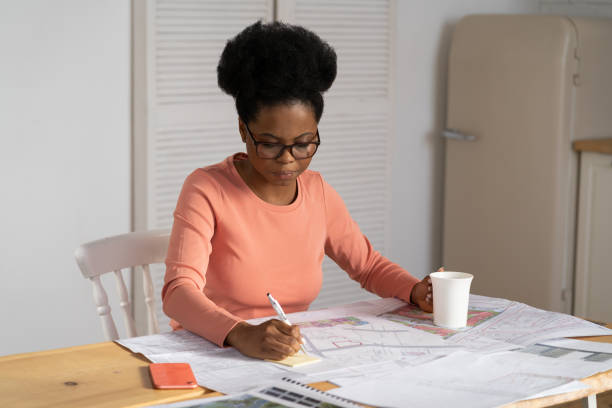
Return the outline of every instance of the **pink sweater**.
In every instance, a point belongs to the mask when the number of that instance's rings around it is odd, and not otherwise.
[[[306,310],[319,292],[322,280],[321,264],[325,253],[364,288],[383,297],[397,297],[409,302],[412,288],[418,280],[375,250],[350,216],[340,196],[317,172],[308,170],[298,177],[298,193],[295,202],[285,206],[273,205],[258,198],[240,177],[232,161],[246,158],[240,152],[218,164],[196,170],[187,177],[178,199],[166,262],[165,284],[162,291],[163,311],[174,320],[170,323],[174,329],[185,328],[221,346],[230,330],[243,319],[276,315],[265,294],[270,291],[288,313]]]

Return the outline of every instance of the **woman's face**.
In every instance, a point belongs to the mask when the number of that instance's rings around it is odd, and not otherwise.
[[[256,146],[253,139],[257,142],[278,143],[285,145],[291,145],[297,143],[317,142],[317,123],[311,107],[300,103],[261,108],[255,119],[249,123],[247,127],[240,119],[239,126],[242,139],[246,144],[248,159],[253,169],[264,181],[272,185],[285,186],[291,185],[302,172],[307,169],[313,157],[303,159],[296,159],[291,153],[290,149],[284,149],[279,157],[269,159],[258,157],[256,150]],[[248,129],[252,132],[250,137]]]

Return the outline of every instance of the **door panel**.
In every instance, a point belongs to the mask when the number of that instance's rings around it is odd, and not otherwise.
[[[446,152],[443,257],[445,268],[474,273],[472,292],[489,296],[502,297],[524,302],[537,307],[568,312],[572,302],[562,302],[561,293],[571,282],[572,262],[564,257],[573,231],[567,226],[572,185],[571,118],[576,30],[567,18],[552,16],[470,16],[459,22],[454,33],[449,64],[447,127],[476,137],[474,141],[447,140]]]

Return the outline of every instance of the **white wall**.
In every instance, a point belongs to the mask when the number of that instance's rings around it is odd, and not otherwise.
[[[560,14],[587,17],[612,17],[612,0],[540,0],[540,12],[550,14]]]
[[[90,284],[80,274],[73,257],[73,251],[80,243],[107,235],[129,231],[130,227],[130,2],[125,0],[19,0],[0,3],[0,48],[2,55],[0,66],[0,265],[1,286],[0,307],[0,355],[96,342],[103,339],[93,303]]]
[[[390,258],[417,276],[422,277],[440,267],[443,196],[444,144],[440,136],[445,123],[446,76],[448,55],[453,26],[463,15],[478,13],[537,13],[539,2],[532,0],[438,0],[434,1],[412,0],[399,0],[397,6],[396,137],[394,143],[392,174],[392,222]]]

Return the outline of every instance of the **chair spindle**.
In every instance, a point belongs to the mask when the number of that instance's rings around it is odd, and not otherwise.
[[[122,309],[123,316],[127,333],[131,337],[137,336],[135,325],[132,315],[131,306],[127,289],[120,269],[113,271],[115,275],[117,283],[117,287],[120,297],[120,305]]]
[[[119,338],[115,324],[110,313],[111,309],[108,303],[108,298],[106,292],[101,284],[99,276],[95,276],[91,278],[93,286],[93,294],[95,303],[97,307],[97,312],[101,319],[105,337],[110,341],[115,340]]]
[[[155,302],[153,281],[150,272],[149,264],[145,264],[141,266],[143,270],[143,277],[145,301],[147,310],[148,320],[148,324],[149,334],[154,334],[159,333],[159,327],[158,322],[154,308]]]

